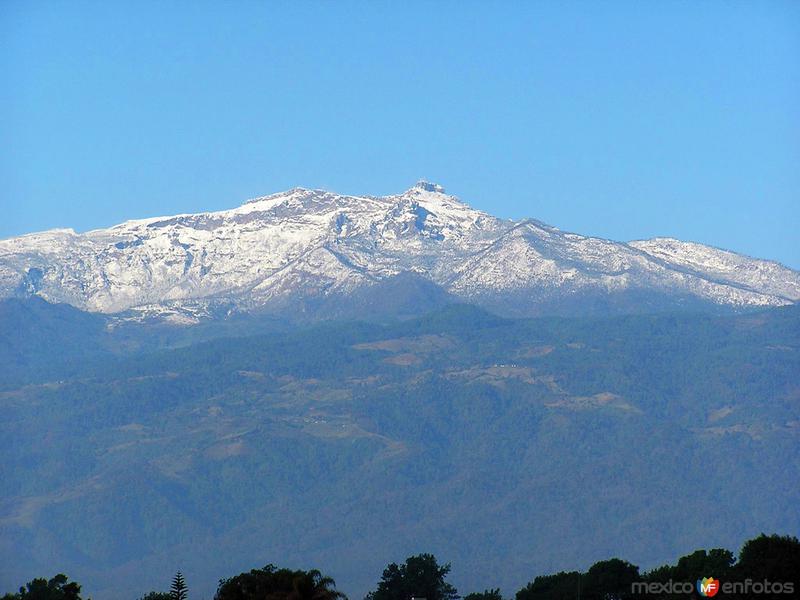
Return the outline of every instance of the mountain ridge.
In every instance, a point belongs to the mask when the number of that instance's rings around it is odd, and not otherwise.
[[[634,297],[650,294],[678,307],[685,298],[711,307],[734,308],[786,305],[800,301],[800,273],[773,261],[758,259],[697,243],[665,238],[619,242],[564,231],[535,219],[505,220],[475,209],[432,182],[421,181],[403,193],[385,196],[354,196],[298,187],[249,200],[229,210],[138,219],[83,233],[61,228],[0,240],[0,298],[33,295],[94,312],[155,314],[170,307],[183,309],[189,320],[203,318],[203,313],[186,308],[196,305],[230,304],[235,311],[262,310],[290,314],[299,303],[345,303],[354,292],[407,272],[423,277],[454,298],[519,315],[539,314],[562,302],[580,304],[580,299],[605,297],[608,302],[635,311]]]

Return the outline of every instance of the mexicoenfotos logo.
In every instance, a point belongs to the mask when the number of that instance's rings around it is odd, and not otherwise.
[[[671,579],[664,581],[640,581],[631,583],[631,592],[635,595],[645,594],[664,595],[691,595],[694,588],[703,597],[713,597],[720,591],[724,597],[730,594],[742,595],[748,597],[764,594],[772,595],[783,594],[791,595],[795,593],[795,581],[770,581],[765,579],[760,581],[749,578],[739,581],[721,581],[712,577],[705,577],[697,580],[694,587],[690,581],[675,581]]]
[[[697,590],[702,597],[712,597],[716,595],[720,588],[720,582],[712,577],[703,577],[702,579],[698,579],[696,583]]]

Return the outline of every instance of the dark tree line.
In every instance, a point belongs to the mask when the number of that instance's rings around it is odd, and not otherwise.
[[[697,591],[685,592],[666,591],[668,582],[688,583],[694,587],[698,580],[708,576],[724,582],[764,581],[793,583],[794,593],[758,594],[759,598],[787,598],[800,596],[800,543],[795,536],[761,535],[744,544],[737,561],[733,553],[727,549],[698,550],[679,559],[675,565],[665,565],[641,574],[637,566],[617,558],[596,563],[585,573],[575,571],[539,576],[516,593],[515,600],[623,600],[631,599],[670,600],[691,597],[701,597]],[[754,596],[750,590],[724,594],[725,598],[745,599]],[[656,584],[647,591],[633,586],[638,583]]]
[[[1,600],[81,600],[80,592],[81,590],[81,585],[75,582],[70,582],[67,576],[63,574],[58,574],[50,579],[40,578],[33,579],[24,586],[19,588],[18,592],[14,594],[8,593],[3,596]]]
[[[691,584],[707,576],[725,582],[763,581],[792,583],[794,593],[758,593],[759,598],[787,598],[800,596],[800,542],[796,537],[762,534],[744,544],[737,559],[731,551],[725,549],[699,550],[682,557],[673,565],[665,565],[641,574],[638,566],[617,558],[597,562],[585,572],[573,571],[537,576],[515,594],[515,600],[668,600],[701,596],[694,590],[688,593],[665,591],[664,585],[671,581]],[[317,570],[294,570],[270,565],[221,580],[213,600],[348,600],[337,588],[334,580]],[[403,564],[391,563],[384,570],[375,590],[366,595],[365,600],[458,600],[460,596],[455,587],[446,580],[450,570],[450,564],[440,565],[432,554],[420,554],[407,558]],[[34,579],[16,593],[3,595],[0,600],[81,600],[81,585],[60,574],[50,579]],[[139,600],[188,600],[188,588],[182,574],[177,572],[169,592],[150,592]],[[496,588],[467,594],[463,600],[503,600],[500,590]],[[724,594],[725,598],[744,599],[753,596],[752,589]],[[643,584],[653,584],[647,592],[643,591]]]

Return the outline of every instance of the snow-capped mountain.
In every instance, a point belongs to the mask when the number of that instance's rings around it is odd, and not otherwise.
[[[475,210],[437,185],[422,181],[402,194],[382,197],[340,195],[324,191],[298,188],[249,201],[232,210],[129,221],[112,227],[80,234],[66,228],[0,240],[0,297],[35,294],[53,302],[65,302],[85,310],[114,313],[130,309],[180,317],[215,305],[237,310],[290,310],[301,302],[343,298],[409,272],[436,285],[452,297],[526,314],[583,298],[606,299],[657,297],[676,302],[699,302],[736,307],[785,305],[800,300],[800,273],[772,261],[760,260],[698,244],[663,238],[622,243],[564,232],[535,220],[509,221]]]

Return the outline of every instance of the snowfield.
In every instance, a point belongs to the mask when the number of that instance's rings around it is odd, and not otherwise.
[[[694,243],[665,238],[622,243],[564,232],[535,220],[509,221],[475,210],[434,183],[420,182],[402,194],[382,197],[350,196],[300,188],[254,199],[230,210],[137,220],[80,234],[65,228],[0,240],[0,298],[36,294],[49,301],[67,303],[88,311],[112,313],[133,309],[186,323],[201,316],[207,303],[225,303],[243,311],[285,306],[297,299],[347,294],[409,271],[430,280],[455,297],[467,300],[513,295],[517,305],[584,293],[613,294],[639,290],[737,307],[786,305],[800,300],[800,273],[777,263]]]

